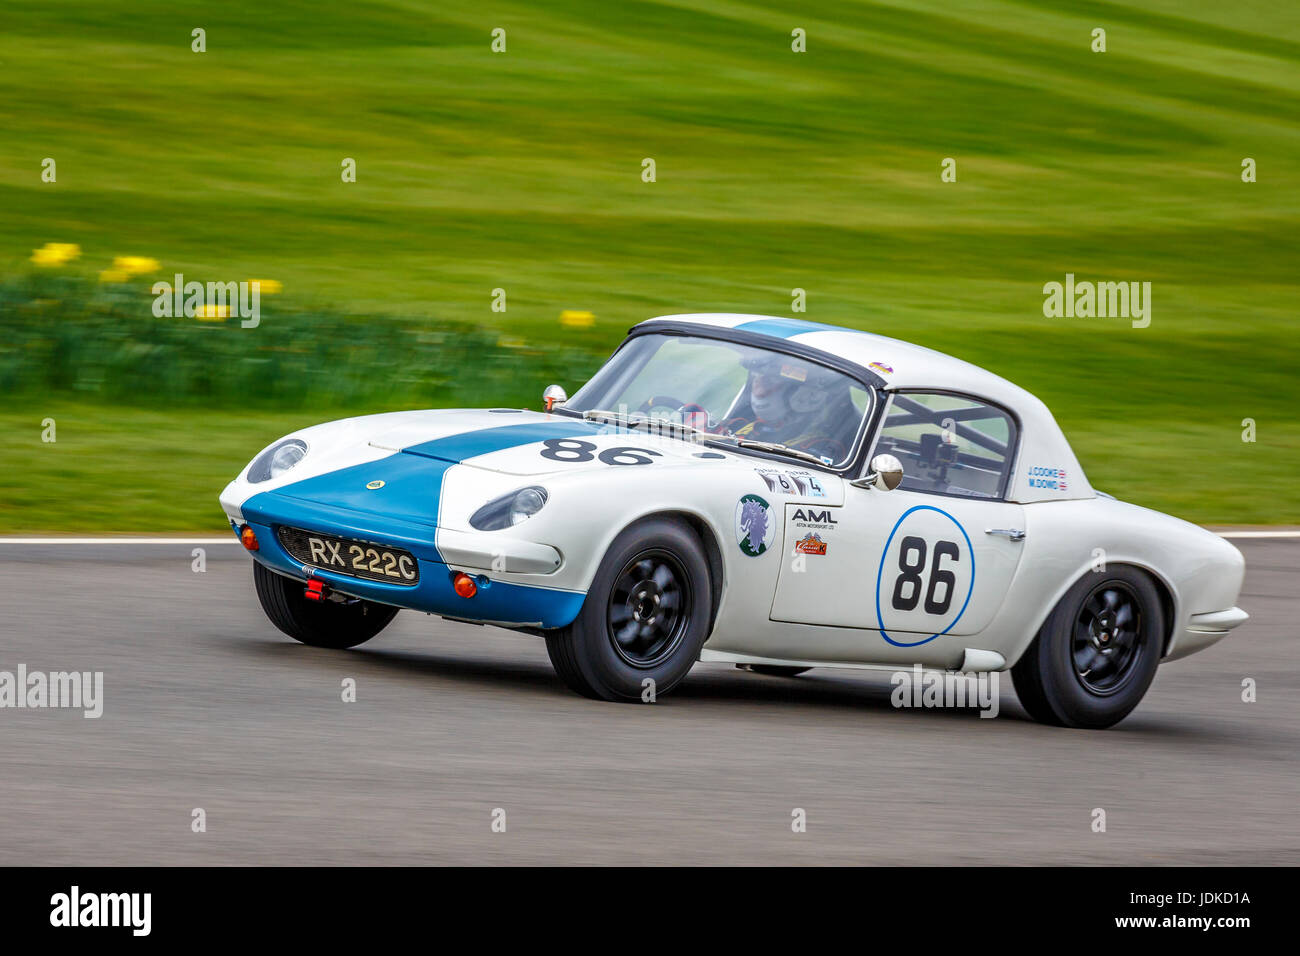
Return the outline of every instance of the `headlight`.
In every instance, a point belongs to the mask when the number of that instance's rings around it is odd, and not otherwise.
[[[247,480],[251,483],[260,483],[279,476],[296,465],[307,453],[307,444],[299,439],[289,439],[273,446],[258,456],[249,467]]]
[[[501,496],[488,502],[471,516],[470,525],[477,530],[486,531],[498,530],[516,525],[541,510],[547,502],[547,492],[543,487],[531,486]]]

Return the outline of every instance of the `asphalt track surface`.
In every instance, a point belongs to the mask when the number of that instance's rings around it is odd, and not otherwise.
[[[793,679],[764,677],[718,664],[698,664],[679,690],[653,705],[610,705],[575,697],[555,679],[541,639],[404,612],[378,638],[350,652],[301,647],[272,628],[255,602],[248,559],[236,545],[208,545],[205,572],[191,570],[191,545],[0,545],[0,670],[103,670],[105,709],[99,720],[68,710],[0,709],[0,864],[499,864],[505,863],[1086,864],[1300,864],[1300,654],[1300,539],[1238,540],[1249,566],[1241,603],[1253,619],[1214,648],[1161,668],[1143,705],[1118,727],[1106,732],[1065,731],[1028,722],[1005,680],[997,719],[979,719],[973,712],[895,710],[888,676],[824,669]],[[1247,676],[1258,681],[1258,701],[1243,704],[1240,685]],[[792,809],[806,810],[807,832],[791,832]],[[1107,811],[1106,833],[1091,831],[1094,807]],[[192,809],[205,810],[207,832],[191,832]],[[357,702],[342,702],[343,679],[356,679]],[[490,828],[495,808],[506,813],[506,833]]]

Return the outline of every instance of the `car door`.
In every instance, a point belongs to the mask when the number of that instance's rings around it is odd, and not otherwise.
[[[871,456],[892,453],[903,463],[904,479],[895,491],[847,487],[841,507],[813,508],[800,502],[784,505],[784,557],[771,612],[772,620],[874,630],[882,641],[897,646],[918,646],[944,635],[969,635],[984,629],[994,618],[1020,561],[1023,507],[1005,500],[1018,436],[1014,419],[1001,408],[973,397],[938,392],[893,394]]]

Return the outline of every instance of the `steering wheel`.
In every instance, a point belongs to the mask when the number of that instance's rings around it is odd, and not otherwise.
[[[687,404],[675,397],[662,395],[652,395],[645,400],[636,411],[642,413],[649,413],[654,407],[666,407],[675,411],[684,410]],[[694,409],[700,406],[693,406]]]
[[[637,413],[647,414],[655,407],[667,407],[680,414],[680,421],[688,427],[704,430],[710,426],[710,416],[706,408],[697,403],[684,403],[675,397],[669,396],[656,395],[650,397],[638,408]]]

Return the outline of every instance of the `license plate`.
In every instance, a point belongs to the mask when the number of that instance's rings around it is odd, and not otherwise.
[[[277,530],[281,543],[289,554],[302,563],[312,567],[366,579],[404,585],[417,585],[419,578],[418,562],[410,552],[400,548],[299,529],[282,527]]]

